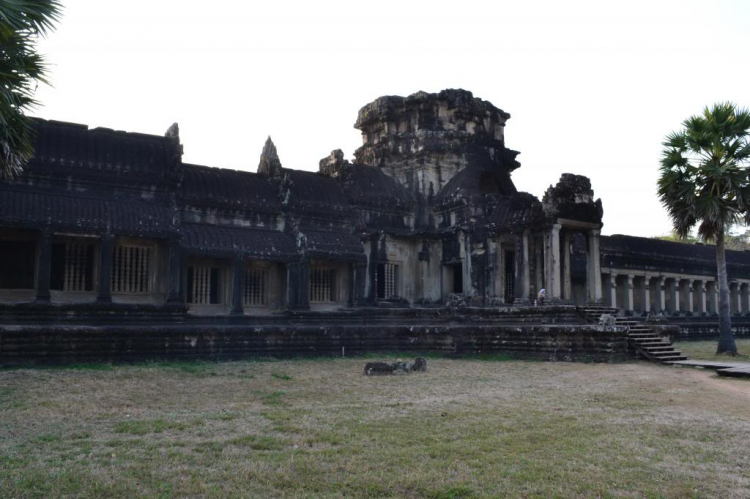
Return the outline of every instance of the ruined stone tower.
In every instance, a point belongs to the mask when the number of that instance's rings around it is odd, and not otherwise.
[[[354,127],[362,131],[363,145],[354,153],[358,163],[381,167],[384,172],[412,191],[420,193],[427,198],[438,193],[457,173],[469,166],[474,166],[491,172],[498,181],[496,192],[509,194],[515,192],[509,173],[521,165],[514,159],[518,153],[505,147],[504,138],[504,126],[510,115],[481,99],[473,97],[471,91],[459,90],[443,90],[436,94],[418,92],[407,97],[393,96],[380,97],[360,110]]]

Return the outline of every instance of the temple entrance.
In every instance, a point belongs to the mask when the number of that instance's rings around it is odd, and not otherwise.
[[[506,250],[504,256],[504,272],[505,280],[504,298],[505,303],[513,303],[515,298],[515,275],[516,271],[515,258],[515,252],[513,251]]]

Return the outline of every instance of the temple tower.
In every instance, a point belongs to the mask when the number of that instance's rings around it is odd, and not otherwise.
[[[359,112],[355,127],[362,131],[363,145],[355,152],[356,162],[383,168],[384,172],[412,190],[428,197],[438,192],[458,173],[469,165],[492,170],[500,181],[499,192],[515,192],[509,173],[521,165],[515,160],[518,153],[505,147],[504,138],[504,126],[510,115],[481,99],[473,97],[471,91],[459,90],[443,90],[436,94],[419,92],[407,97],[393,96],[382,97],[363,107]]]

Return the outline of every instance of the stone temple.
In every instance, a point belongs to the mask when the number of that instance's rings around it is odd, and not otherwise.
[[[601,236],[603,207],[586,177],[565,173],[540,199],[519,190],[511,178],[520,154],[505,145],[504,130],[511,115],[462,89],[380,98],[361,108],[354,126],[362,132],[363,142],[350,163],[338,149],[320,161],[318,172],[285,169],[271,138],[264,144],[256,173],[185,164],[176,123],[161,137],[36,119],[36,153],[22,175],[0,185],[0,362],[91,357],[132,358],[151,355],[247,355],[407,349],[556,351],[592,353],[623,352],[619,335],[599,337],[577,308],[595,304],[616,308],[622,316],[660,315],[696,334],[716,331],[717,292],[714,248],[628,236]],[[750,313],[750,253],[728,252],[732,308],[738,333],[748,330],[744,316]],[[533,306],[538,292],[546,289],[546,307]]]

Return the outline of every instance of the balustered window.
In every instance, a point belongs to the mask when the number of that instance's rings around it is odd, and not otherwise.
[[[145,245],[119,244],[114,249],[111,283],[111,293],[134,294],[147,293],[151,291],[151,281],[150,277],[152,265],[153,247]]]
[[[187,267],[187,294],[186,301],[190,304],[219,304],[223,303],[223,299],[222,294],[224,273],[221,268],[195,265]]]
[[[80,292],[93,291],[94,287],[95,255],[95,244],[88,241],[67,241],[52,244],[51,265],[51,274],[50,289],[68,292]]]
[[[327,303],[334,302],[336,298],[335,291],[335,286],[336,270],[329,268],[315,267],[311,267],[310,272],[309,301],[313,303]]]
[[[262,268],[246,268],[245,271],[243,295],[244,306],[267,306],[267,293],[268,269]]]
[[[378,265],[375,279],[378,299],[389,299],[398,297],[399,269],[399,265],[390,263]]]

